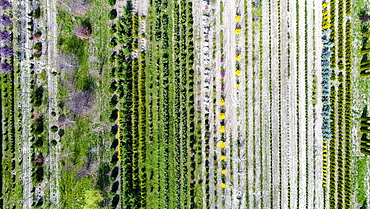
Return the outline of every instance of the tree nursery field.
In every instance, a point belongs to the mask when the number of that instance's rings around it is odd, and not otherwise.
[[[370,204],[370,19],[370,2],[365,0],[22,0],[0,0],[0,187],[0,209],[34,208],[67,209],[91,208],[166,209],[189,208],[261,209],[284,208],[333,209],[368,208]]]

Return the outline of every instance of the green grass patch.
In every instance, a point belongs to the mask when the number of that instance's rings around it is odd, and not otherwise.
[[[367,189],[365,185],[365,179],[368,171],[367,166],[367,159],[366,157],[362,157],[355,162],[355,163],[357,170],[357,175],[358,173],[357,180],[358,187],[357,190],[357,203],[362,204],[366,199],[366,193]]]
[[[110,8],[107,4],[98,0],[92,0],[88,10],[84,16],[76,16],[71,14],[62,8],[58,8],[57,21],[59,28],[57,47],[60,52],[68,54],[75,55],[78,61],[78,66],[72,77],[60,77],[61,83],[66,82],[70,82],[74,84],[67,86],[61,85],[59,90],[58,99],[65,105],[61,109],[61,113],[65,114],[69,120],[75,121],[74,123],[65,125],[65,133],[61,140],[61,150],[60,154],[63,156],[60,161],[61,176],[60,183],[61,195],[63,199],[63,208],[81,208],[86,204],[84,195],[86,190],[100,190],[106,206],[110,203],[111,195],[107,189],[108,181],[101,181],[107,176],[106,172],[114,151],[110,149],[110,145],[115,138],[109,133],[110,126],[102,126],[101,124],[109,123],[110,110],[107,106],[111,96],[108,92],[110,77],[109,73],[110,69],[107,60],[110,56],[112,52],[107,46],[110,40],[108,33],[110,26],[108,15]],[[81,117],[75,116],[69,111],[68,102],[70,99],[70,94],[75,91],[92,91],[94,94],[94,104],[88,116]],[[80,24],[86,25],[90,29],[91,33],[90,38],[83,40],[78,39],[73,33],[74,27]],[[91,171],[85,174],[82,171],[91,165]],[[103,167],[105,171],[102,177],[100,174]],[[93,152],[94,148],[98,151]]]

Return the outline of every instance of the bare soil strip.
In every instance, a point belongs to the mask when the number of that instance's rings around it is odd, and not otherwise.
[[[288,194],[289,161],[288,157],[289,145],[290,140],[289,131],[292,125],[290,122],[289,113],[289,109],[288,102],[290,98],[289,92],[290,76],[288,66],[288,45],[287,45],[289,41],[287,33],[287,6],[286,1],[280,1],[280,29],[281,37],[280,41],[281,61],[280,60],[281,65],[280,69],[281,77],[281,95],[280,99],[281,105],[281,140],[281,149],[280,153],[281,157],[281,163],[280,167],[281,171],[281,208],[288,208],[289,199]]]
[[[315,161],[314,176],[314,192],[315,194],[313,202],[314,202],[314,208],[324,208],[324,192],[322,184],[323,180],[323,150],[322,143],[323,145],[322,136],[322,114],[322,86],[318,84],[322,84],[321,63],[321,59],[318,58],[322,56],[321,55],[323,46],[322,45],[322,31],[321,27],[322,17],[322,10],[321,12],[322,5],[322,1],[315,0],[314,3],[314,8],[320,8],[315,10],[314,15],[315,15],[314,32],[314,43],[316,48],[315,53],[315,60],[314,58],[315,66],[315,75],[317,76],[316,95],[317,104],[315,106],[315,114],[313,115],[314,119],[314,130],[315,134],[314,143],[314,157]]]
[[[290,64],[291,77],[290,86],[290,95],[291,97],[289,101],[290,105],[290,124],[297,126],[298,119],[296,114],[297,110],[297,88],[298,83],[297,76],[296,68],[297,70],[296,56],[297,58],[297,37],[294,35],[297,33],[296,22],[292,20],[296,19],[296,12],[295,5],[299,2],[295,1],[290,2],[290,6],[289,10],[291,11],[289,17],[291,21],[289,23],[290,28],[288,30],[291,35],[290,44],[290,55],[291,59],[289,60]],[[290,182],[289,180],[291,191],[290,196],[292,208],[296,208],[297,204],[298,191],[293,188],[297,188],[297,168],[298,164],[297,153],[298,153],[297,146],[297,137],[298,139],[297,131],[297,127],[290,129],[290,135],[291,139],[289,148],[290,156],[289,173],[290,171]]]
[[[272,127],[272,166],[271,170],[272,174],[272,187],[273,205],[278,207],[280,206],[279,191],[280,176],[279,167],[279,123],[279,118],[280,116],[278,112],[279,100],[279,93],[278,88],[279,90],[278,79],[278,70],[279,70],[277,65],[278,61],[278,33],[277,10],[277,4],[276,0],[271,0],[272,5],[271,6],[271,27],[272,25],[271,34],[271,38],[270,36],[272,42],[271,46],[272,60],[271,64],[272,74],[272,82],[271,86],[272,90],[272,119],[271,123]]]
[[[30,39],[28,38],[29,34],[27,27],[28,17],[25,16],[30,12],[30,1],[23,0],[19,2],[19,7],[15,6],[13,7],[15,13],[20,15],[19,20],[20,25],[19,26],[20,29],[18,34],[21,39],[19,45],[14,47],[19,47],[20,55],[21,62],[20,63],[21,74],[20,81],[21,85],[20,98],[20,102],[22,118],[22,133],[21,137],[22,141],[22,163],[23,167],[22,172],[23,198],[22,203],[24,209],[28,209],[32,205],[33,197],[32,191],[31,168],[32,168],[31,161],[31,141],[30,143],[31,135],[30,131],[31,129],[31,115],[30,110],[32,109],[30,99],[31,92],[30,91],[30,63],[28,59],[32,53],[32,44]]]
[[[49,159],[49,175],[50,202],[54,208],[59,208],[59,204],[61,203],[60,197],[59,184],[60,175],[59,170],[59,162],[58,158],[60,149],[60,138],[57,132],[55,133],[51,132],[51,127],[56,123],[57,119],[56,117],[52,116],[52,112],[54,112],[58,115],[57,97],[58,91],[58,76],[51,74],[55,71],[57,53],[56,48],[57,32],[56,13],[57,15],[56,6],[56,0],[46,0],[46,6],[47,8],[46,13],[47,19],[47,23],[46,27],[48,36],[47,37],[47,47],[46,52],[47,60],[46,73],[47,71],[48,94],[48,117],[49,121],[48,128],[48,134],[49,144],[53,144],[50,142],[56,139],[57,143],[55,146],[50,146],[48,159]]]
[[[262,192],[263,202],[263,208],[270,208],[272,203],[270,198],[271,194],[270,184],[271,182],[271,178],[270,169],[265,169],[270,167],[271,163],[270,148],[270,131],[271,127],[270,118],[270,103],[271,105],[270,96],[270,66],[270,51],[269,53],[270,48],[269,45],[270,41],[269,32],[270,28],[269,23],[270,18],[269,11],[269,5],[268,1],[262,1],[262,36],[262,44],[263,48],[262,57],[262,102],[262,110],[263,108],[262,117],[262,164],[263,170],[262,174],[263,176],[262,180],[262,184],[264,188]]]
[[[231,191],[234,192],[233,184],[235,184],[235,179],[231,175],[231,168],[235,167],[234,163],[236,159],[231,159],[233,150],[229,148],[234,145],[232,140],[236,137],[235,130],[237,127],[236,120],[236,107],[237,105],[234,99],[236,95],[235,69],[236,59],[235,61],[236,53],[235,32],[234,32],[236,24],[235,21],[236,8],[236,4],[235,0],[229,0],[224,2],[225,6],[223,16],[225,25],[227,26],[224,31],[224,40],[225,62],[225,105],[226,123],[225,128],[226,126],[225,136],[227,145],[225,146],[226,156],[226,170],[230,172],[225,173],[225,178],[226,188],[224,189],[225,197],[225,207],[232,207],[231,195]]]
[[[241,25],[242,29],[242,34],[238,36],[237,43],[238,48],[241,52],[240,54],[243,59],[239,62],[240,66],[241,74],[239,77],[239,81],[240,85],[237,96],[237,100],[239,108],[240,108],[237,114],[239,118],[237,126],[239,126],[237,136],[235,136],[238,141],[236,144],[235,149],[238,150],[238,159],[236,159],[237,164],[236,167],[238,179],[238,185],[237,190],[234,190],[235,196],[234,194],[233,200],[238,204],[234,204],[238,207],[235,208],[246,208],[246,186],[247,182],[246,165],[246,136],[245,132],[246,128],[246,103],[246,81],[245,76],[246,72],[245,59],[246,55],[245,46],[245,36],[246,38],[245,29],[246,13],[244,10],[244,1],[239,0],[237,4],[239,14],[242,18],[239,24]]]
[[[313,27],[306,27],[307,33],[307,45],[308,51],[313,53],[309,53],[307,59],[308,59],[307,66],[308,64],[307,72],[308,70],[306,82],[308,86],[305,86],[308,90],[306,94],[307,101],[306,118],[307,124],[306,128],[307,134],[306,142],[307,148],[306,147],[307,164],[306,173],[308,177],[306,180],[306,198],[308,208],[314,208],[313,205],[314,201],[313,200],[314,195],[309,195],[310,191],[314,191],[314,184],[310,183],[314,181],[314,163],[313,156],[314,158],[313,148],[313,144],[314,140],[313,135],[313,116],[312,93],[312,89],[313,71],[314,71],[313,67],[314,57],[313,44],[314,36],[313,31]],[[312,9],[307,9],[307,25],[310,25],[314,26],[313,17],[313,13]],[[307,5],[308,8],[313,8],[313,2],[308,0]],[[319,60],[319,57],[315,58]]]
[[[253,34],[252,27],[252,5],[251,1],[247,1],[247,11],[245,11],[246,15],[245,15],[248,25],[246,29],[247,34],[246,35],[246,40],[248,44],[247,59],[246,63],[247,63],[246,67],[247,93],[247,105],[246,103],[247,111],[247,118],[248,122],[247,133],[248,133],[246,147],[247,145],[247,158],[246,156],[247,164],[247,171],[248,175],[247,176],[248,180],[247,187],[247,196],[246,200],[247,208],[255,208],[254,205],[255,197],[253,189],[254,180],[255,176],[253,165],[254,160],[253,151],[253,141],[251,140],[254,134],[253,129],[253,121],[250,119],[254,118],[252,109],[253,103],[252,99],[253,91],[254,86],[252,80],[253,71],[252,62],[248,61],[253,59],[253,55],[252,38]]]

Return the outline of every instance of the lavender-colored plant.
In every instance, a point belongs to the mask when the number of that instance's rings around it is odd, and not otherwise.
[[[3,7],[3,10],[7,10],[7,9],[12,7],[12,4],[7,0],[0,0],[0,6]]]
[[[0,68],[4,73],[8,73],[12,71],[13,71],[13,66],[12,66],[9,64],[5,62],[0,64]]]
[[[5,42],[9,42],[11,40],[10,33],[7,31],[0,31],[0,40]]]
[[[1,53],[4,57],[8,57],[13,55],[13,49],[6,45],[2,47],[0,47],[0,55]]]
[[[11,25],[12,23],[12,21],[8,15],[4,14],[0,16],[0,23],[2,23],[5,27],[6,25],[6,27]]]

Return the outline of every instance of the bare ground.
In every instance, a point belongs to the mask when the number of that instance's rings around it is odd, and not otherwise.
[[[32,188],[33,187],[31,177],[31,141],[30,143],[31,136],[30,132],[31,128],[31,115],[30,111],[32,107],[30,101],[30,67],[29,69],[30,63],[28,59],[32,52],[32,47],[31,42],[28,38],[29,34],[27,30],[26,26],[28,19],[26,16],[30,11],[30,1],[19,1],[19,7],[14,7],[14,13],[20,14],[19,21],[20,19],[20,30],[18,35],[22,37],[18,49],[21,53],[21,63],[20,61],[21,75],[20,79],[21,87],[20,98],[22,98],[20,102],[22,117],[21,119],[22,123],[22,133],[21,137],[22,141],[22,167],[23,165],[22,174],[23,196],[22,204],[24,209],[29,208],[32,204],[33,199]]]
[[[46,25],[47,33],[47,38],[46,42],[47,46],[46,52],[47,60],[46,68],[47,80],[48,104],[48,117],[49,121],[48,126],[48,135],[49,143],[50,145],[52,140],[56,140],[57,144],[54,146],[50,146],[49,150],[48,163],[50,176],[49,179],[49,188],[50,202],[54,208],[59,208],[61,203],[60,197],[59,184],[60,177],[59,164],[60,138],[57,132],[53,133],[50,127],[57,123],[57,117],[52,117],[52,112],[55,112],[58,117],[59,114],[57,97],[58,91],[58,77],[52,74],[56,69],[56,59],[58,55],[56,47],[57,33],[56,12],[56,1],[52,0],[46,0],[46,14],[47,20]]]

